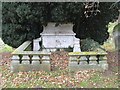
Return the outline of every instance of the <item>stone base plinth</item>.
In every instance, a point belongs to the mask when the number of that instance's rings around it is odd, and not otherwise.
[[[12,60],[11,65],[11,70],[12,72],[27,71],[51,71],[51,68],[50,61],[42,61],[41,65],[39,61],[32,61],[31,65],[29,61],[22,61],[21,65],[20,62],[16,60]],[[107,61],[100,61],[99,64],[95,61],[91,61],[89,64],[85,61],[80,61],[78,64],[76,61],[72,61],[70,62],[69,63],[67,69],[69,69],[71,71],[87,70],[90,70],[91,69],[103,71],[108,69],[108,66]]]
[[[13,72],[26,71],[35,71],[33,70],[38,71],[50,71],[50,62],[48,61],[42,61],[41,65],[39,61],[32,61],[31,65],[29,61],[22,61],[21,65],[19,62],[20,61],[15,60],[17,61],[13,60],[12,59],[11,66],[11,71]]]
[[[88,65],[86,61],[82,61],[78,64],[77,62],[73,61],[71,62],[69,62],[68,69],[71,71],[86,70],[90,69],[89,70],[91,69],[103,71],[108,69],[108,66],[107,61],[100,61],[99,65],[98,63],[97,65],[96,61],[93,61],[89,64]]]

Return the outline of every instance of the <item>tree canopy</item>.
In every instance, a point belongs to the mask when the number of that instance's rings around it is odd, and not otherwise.
[[[90,17],[86,17],[85,15],[85,11],[86,11],[90,8],[86,9],[85,7],[85,3],[83,2],[6,2],[2,3],[2,21],[3,38],[4,42],[14,47],[17,47],[25,41],[28,40],[32,40],[36,38],[40,37],[40,34],[43,30],[43,25],[45,26],[50,22],[56,22],[56,26],[63,23],[69,23],[69,22],[74,24],[73,30],[76,34],[76,37],[81,39],[90,38],[100,43],[101,44],[103,44],[104,41],[106,41],[109,35],[107,31],[108,29],[107,24],[108,26],[108,23],[116,20],[118,16],[118,8],[114,8],[110,9],[110,6],[114,3],[106,2],[100,2],[98,8],[100,12],[95,15],[93,14],[92,13]]]

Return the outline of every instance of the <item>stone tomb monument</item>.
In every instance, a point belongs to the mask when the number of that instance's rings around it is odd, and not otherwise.
[[[102,60],[99,63],[101,64],[97,64],[97,61],[96,61],[90,60],[90,59],[94,57],[95,59],[96,60],[96,57],[91,55],[89,58],[90,62],[89,64],[87,63],[88,59],[86,56],[79,57],[80,60],[81,58],[81,61],[77,60],[75,56],[74,58],[74,54],[78,54],[74,52],[80,52],[82,53],[80,49],[80,40],[76,38],[75,37],[75,33],[73,31],[73,24],[69,23],[70,24],[60,24],[59,26],[55,27],[55,23],[47,23],[49,24],[45,27],[44,28],[42,33],[40,33],[41,37],[37,39],[34,40],[33,47],[33,53],[32,62],[30,65],[30,59],[29,55],[24,54],[24,53],[22,54],[22,58],[18,57],[21,55],[19,54],[13,53],[16,55],[13,55],[12,60],[11,69],[13,72],[20,71],[26,71],[37,70],[41,70],[50,71],[50,59],[48,55],[47,56],[45,55],[43,56],[34,55],[36,51],[40,51],[40,53],[45,52],[46,54],[48,53],[56,50],[59,49],[69,48],[69,47],[73,48],[73,52],[72,52],[70,53],[74,53],[70,55],[68,68],[73,71],[81,69],[107,69],[108,64],[107,63],[106,61]],[[25,52],[22,50],[24,46],[24,44],[18,48],[17,48],[19,52],[20,49],[20,53]],[[40,60],[42,56],[42,63],[40,65]],[[41,42],[42,42],[42,44],[38,44]],[[22,63],[19,62],[22,60]],[[77,57],[80,56],[79,54]]]
[[[45,27],[44,25],[43,31],[41,34],[40,32],[41,38],[35,39],[34,41],[33,50],[35,51],[40,50],[41,47],[42,49],[42,51],[46,51],[49,52],[54,51],[58,49],[62,49],[71,47],[72,49],[73,47],[73,52],[79,52],[81,51],[80,46],[80,41],[79,39],[75,37],[75,33],[73,31],[73,24],[71,23],[65,24],[61,24],[57,26],[55,26],[55,23],[47,23],[49,24]],[[41,40],[42,44],[40,47],[39,43]]]

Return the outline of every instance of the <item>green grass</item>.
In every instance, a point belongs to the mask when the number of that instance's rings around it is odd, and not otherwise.
[[[3,79],[4,77],[5,83],[3,86],[3,88],[29,88],[27,87],[32,88],[41,88],[39,87],[46,88],[66,88],[70,87],[74,88],[78,87],[76,88],[96,88],[94,87],[102,88],[106,88],[104,87],[111,88],[117,88],[118,86],[117,77],[118,76],[114,74],[111,76],[105,76],[99,71],[100,72],[96,71],[91,73],[88,73],[90,76],[91,77],[84,80],[83,78],[83,81],[77,81],[76,77],[75,79],[76,72],[71,72],[67,70],[55,71],[48,72],[40,71],[21,72],[17,73],[13,73],[9,70],[9,66],[7,65],[3,65],[5,66],[0,66],[0,72],[2,72],[3,76],[2,74]],[[67,85],[68,82],[61,84],[60,85],[59,78],[57,82],[55,78],[56,77],[61,77],[64,76],[64,77],[68,78],[68,81],[70,81],[75,84],[74,85],[74,86]],[[60,78],[60,80],[65,80],[64,78]],[[53,81],[52,79],[53,77]],[[44,79],[45,78],[47,79]]]
[[[6,44],[4,46],[0,51],[0,53],[5,52],[13,52],[13,48],[10,46]]]
[[[100,87],[105,88],[118,88],[118,81],[117,83],[118,76],[114,75],[114,74],[110,76],[104,76],[102,73],[98,72],[96,74],[95,72],[95,76],[94,74],[90,79],[89,82],[92,82],[93,86],[95,86],[99,88],[102,88]]]
[[[80,82],[80,86],[86,88],[90,87],[89,86],[89,81],[82,81],[84,82]]]
[[[110,22],[108,26],[108,31],[110,34],[111,35],[112,35],[114,27],[119,23],[117,21],[112,23]]]
[[[108,26],[109,37],[105,43],[104,41],[104,44],[100,47],[105,48],[106,51],[115,51],[115,46],[113,38],[113,30],[115,26],[116,24],[117,26],[117,22],[112,23],[110,22]]]

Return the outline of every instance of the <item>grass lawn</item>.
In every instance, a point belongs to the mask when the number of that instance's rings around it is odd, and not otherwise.
[[[118,88],[118,83],[117,81],[118,77],[118,73],[109,72],[107,76],[105,72],[103,72],[92,70],[86,70],[74,72],[69,72],[68,70],[56,71],[49,72],[39,71],[24,72],[14,73],[10,72],[9,66],[10,64],[10,62],[5,62],[7,63],[1,66],[0,67],[0,71],[2,74],[2,87],[7,88]]]

